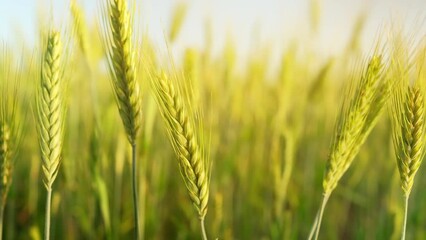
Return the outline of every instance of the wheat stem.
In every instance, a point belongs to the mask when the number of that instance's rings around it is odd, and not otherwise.
[[[204,218],[201,218],[200,220],[202,235],[202,239],[204,240],[208,240],[206,231],[205,227]]]
[[[132,147],[132,183],[134,212],[135,230],[135,239],[140,239],[140,234],[139,229],[140,231],[139,216],[138,200],[137,185],[137,173],[136,168],[137,170],[136,153],[136,145],[133,144]]]
[[[2,240],[3,232],[3,222],[4,214],[5,206],[3,203],[0,207],[0,240]]]
[[[405,202],[404,219],[403,228],[401,240],[405,240],[406,233],[406,229],[408,214],[409,195],[406,195],[405,198]]]
[[[311,228],[310,233],[308,237],[308,240],[311,240],[313,237],[316,231],[317,226],[318,224],[318,220],[321,209],[320,208],[317,212],[317,214],[316,214],[314,222]]]
[[[317,240],[318,238],[321,226],[322,219],[324,210],[327,203],[330,195],[328,194],[324,194],[321,206],[318,217],[317,222],[317,226],[315,232],[315,238],[313,239]]]
[[[45,219],[45,227],[44,238],[45,240],[49,240],[50,238],[50,223],[51,205],[51,201],[52,189],[48,189],[47,192],[46,206]]]

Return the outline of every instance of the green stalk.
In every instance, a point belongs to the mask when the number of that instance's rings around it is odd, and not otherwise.
[[[50,238],[50,219],[51,205],[51,201],[52,189],[48,189],[47,192],[46,206],[45,221],[45,235],[44,239],[46,240],[49,240]]]
[[[200,221],[202,233],[202,239],[204,240],[208,240],[206,231],[204,222],[204,218],[203,217]]]
[[[316,227],[317,229],[319,214],[320,214],[320,210],[318,210],[317,214],[316,214],[314,222],[309,235],[308,239],[311,240],[313,237],[315,233]]]
[[[140,234],[139,227],[139,214],[138,203],[137,184],[137,176],[136,165],[137,167],[136,158],[136,146],[134,143],[132,146],[132,181],[133,199],[134,211],[135,231],[135,239],[140,239],[140,237],[139,232]]]
[[[409,195],[406,195],[405,198],[405,204],[404,219],[402,235],[401,240],[405,240],[406,233],[406,229],[408,213],[408,207]]]
[[[327,203],[330,195],[328,194],[324,194],[323,197],[321,207],[318,213],[316,218],[310,235],[308,239],[311,240],[313,236],[313,235],[315,236],[314,239],[317,240],[319,235],[324,210]],[[313,234],[314,232],[315,234]]]
[[[3,230],[3,222],[4,214],[5,204],[2,204],[0,208],[0,240],[2,240]]]

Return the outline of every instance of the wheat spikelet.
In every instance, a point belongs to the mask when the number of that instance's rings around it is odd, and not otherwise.
[[[425,137],[425,127],[424,96],[418,85],[411,86],[400,84],[393,98],[392,104],[393,134],[394,149],[397,157],[397,163],[401,181],[401,186],[405,196],[409,196],[414,182],[414,178],[421,164],[424,155]]]
[[[45,186],[47,190],[51,190],[52,185],[56,178],[61,160],[63,141],[64,113],[65,112],[62,92],[64,87],[63,83],[61,55],[62,51],[60,37],[58,32],[51,31],[49,34],[41,71],[41,80],[38,94],[37,103],[38,129],[40,146],[42,158],[43,180]]]
[[[372,128],[382,108],[384,103],[388,97],[390,91],[382,76],[383,68],[381,57],[375,55],[370,61],[364,75],[359,82],[353,92],[352,98],[348,104],[342,108],[339,119],[335,137],[333,141],[331,152],[327,165],[325,177],[323,182],[324,194],[327,195],[331,193],[337,185],[340,179],[349,167]],[[373,106],[374,102],[378,104]]]
[[[205,160],[198,142],[194,128],[193,122],[189,114],[189,110],[184,104],[183,97],[179,91],[175,91],[171,81],[167,77],[164,73],[162,75],[152,78],[153,89],[163,118],[164,119],[171,143],[178,158],[179,167],[191,199],[198,213],[200,219],[203,220],[207,211],[209,191],[208,169],[207,171]]]
[[[127,11],[127,0],[108,0],[107,11],[108,15],[104,20],[104,29],[103,33],[108,57],[110,72],[112,76],[113,87],[119,111],[128,139],[132,146],[134,145],[138,134],[141,123],[141,101],[139,85],[136,80],[135,52],[133,51],[132,40],[132,15]]]

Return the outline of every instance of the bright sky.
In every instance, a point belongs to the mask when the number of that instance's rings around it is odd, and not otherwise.
[[[175,47],[179,49],[189,46],[197,46],[202,47],[204,42],[204,30],[208,18],[211,22],[214,38],[214,48],[220,49],[229,34],[233,38],[240,52],[246,52],[256,42],[268,43],[272,46],[284,46],[296,38],[309,38],[310,0],[193,0],[187,1],[189,8],[182,31]],[[410,27],[419,26],[424,30],[426,25],[426,0],[320,0],[321,6],[319,32],[317,36],[315,47],[320,51],[327,54],[332,54],[342,49],[348,39],[357,16],[364,12],[368,14],[368,20],[363,41],[368,42],[376,36],[377,31],[380,27],[390,23],[391,18]],[[0,0],[0,41],[10,42],[24,40],[29,43],[33,43],[37,32],[37,10],[43,6],[46,10],[50,8],[52,0]],[[173,8],[178,0],[144,0],[136,2],[141,2],[142,25],[152,38],[160,45],[164,42],[163,33],[167,32]],[[55,21],[61,22],[68,17],[67,13],[69,0],[56,0],[52,8]],[[87,17],[94,19],[99,15],[97,6],[100,0],[79,0],[80,4],[84,5]]]

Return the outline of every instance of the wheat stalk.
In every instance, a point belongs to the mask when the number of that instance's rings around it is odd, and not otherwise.
[[[164,72],[160,75],[152,78],[152,85],[161,114],[166,124],[166,128],[172,145],[178,159],[179,168],[191,199],[197,211],[202,226],[203,239],[207,239],[204,227],[204,219],[207,212],[209,193],[209,172],[203,152],[199,144],[199,140],[194,129],[194,121],[190,113],[190,109],[184,103],[184,97],[181,90],[176,91],[172,83],[168,78]]]
[[[62,157],[63,137],[64,120],[65,108],[63,98],[63,91],[64,87],[63,80],[63,66],[61,57],[62,51],[62,47],[59,32],[52,31],[48,33],[47,45],[45,51],[41,69],[41,79],[37,96],[37,109],[38,125],[39,144],[41,152],[43,176],[43,182],[47,192],[45,234],[45,239],[49,239],[50,227],[50,214],[52,186],[57,176]]]
[[[323,182],[323,198],[321,206],[316,219],[313,225],[309,239],[313,237],[318,238],[323,212],[329,198],[341,178],[350,166],[362,145],[371,131],[377,121],[378,117],[382,110],[384,104],[389,97],[391,88],[388,82],[383,76],[383,66],[382,59],[379,55],[374,55],[369,62],[364,74],[358,81],[352,83],[353,85],[349,88],[349,92],[344,96],[351,96],[345,99],[342,108],[340,112],[334,138],[326,168],[325,175]]]
[[[126,132],[128,140],[132,148],[132,187],[134,211],[135,231],[135,238],[139,240],[140,236],[139,215],[136,176],[137,165],[136,162],[136,139],[138,135],[141,124],[141,99],[139,85],[136,79],[135,53],[132,43],[132,25],[133,15],[128,11],[127,0],[106,0],[108,5],[106,11],[102,11],[108,16],[104,16],[104,27],[103,31],[109,66],[110,73],[112,77],[112,83],[116,101],[122,122]]]

